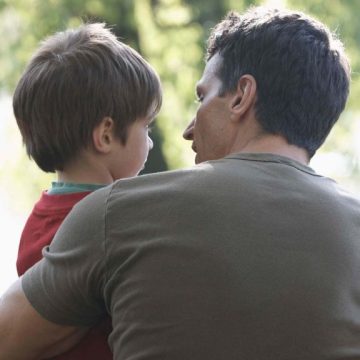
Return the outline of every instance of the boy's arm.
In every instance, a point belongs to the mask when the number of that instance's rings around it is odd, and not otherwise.
[[[86,334],[87,328],[59,325],[51,322],[42,317],[32,306],[27,299],[22,289],[20,278],[16,281],[0,299],[0,360],[35,359],[43,359],[55,356],[68,350],[74,346]]]
[[[7,292],[0,300],[0,360],[35,359],[42,359],[51,357],[68,350],[77,343],[86,332],[85,328],[96,325],[106,314],[103,292],[105,278],[105,210],[110,188],[98,191],[88,196],[74,207],[59,229],[51,245],[43,250],[43,258],[23,275]]]

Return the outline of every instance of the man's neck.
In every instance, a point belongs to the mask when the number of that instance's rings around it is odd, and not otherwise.
[[[241,153],[269,153],[282,156],[287,157],[300,163],[304,165],[308,165],[310,160],[308,152],[304,149],[294,145],[290,145],[283,136],[267,134],[263,134],[258,136],[251,139],[244,144],[238,144],[238,146],[234,146],[231,152],[234,153],[236,152]]]

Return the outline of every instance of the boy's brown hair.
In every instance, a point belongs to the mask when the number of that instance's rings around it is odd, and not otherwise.
[[[73,159],[82,149],[91,146],[93,129],[106,117],[111,117],[115,124],[116,134],[125,145],[128,126],[142,116],[155,116],[161,106],[162,97],[160,81],[154,69],[133,49],[117,40],[114,34],[101,23],[85,24],[76,29],[59,32],[45,40],[30,61],[16,88],[13,99],[13,110],[29,157],[33,158],[39,167],[46,172],[61,171],[69,160]]]

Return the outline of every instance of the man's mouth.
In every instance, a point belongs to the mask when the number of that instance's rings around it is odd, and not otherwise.
[[[193,143],[191,147],[194,152],[197,153],[196,145]]]

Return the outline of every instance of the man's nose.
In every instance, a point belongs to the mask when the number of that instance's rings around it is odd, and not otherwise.
[[[183,133],[183,138],[186,140],[193,140],[193,131],[194,127],[195,119],[193,119],[186,128],[184,132]]]

